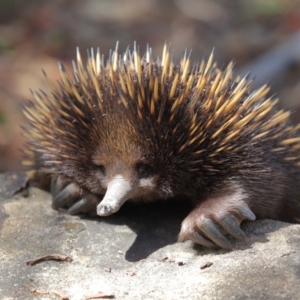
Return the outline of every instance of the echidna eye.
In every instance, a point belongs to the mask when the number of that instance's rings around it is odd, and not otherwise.
[[[136,164],[135,168],[140,178],[145,178],[150,176],[153,171],[152,167],[148,164],[143,162],[140,162]]]
[[[101,172],[103,174],[105,174],[106,170],[104,166],[102,165],[96,165],[97,170]]]

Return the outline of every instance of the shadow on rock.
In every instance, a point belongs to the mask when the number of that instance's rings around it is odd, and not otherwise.
[[[137,235],[132,245],[126,252],[125,259],[131,262],[135,262],[148,257],[151,254],[164,246],[176,243],[178,234],[179,234],[181,223],[191,210],[192,208],[191,204],[187,202],[178,200],[169,200],[164,202],[160,201],[152,203],[126,203],[119,212],[106,218],[96,219],[99,221],[115,225],[126,225]]]

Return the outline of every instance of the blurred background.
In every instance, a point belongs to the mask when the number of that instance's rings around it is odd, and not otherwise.
[[[0,0],[0,172],[22,169],[20,162],[21,156],[19,149],[24,146],[19,125],[25,122],[20,110],[20,103],[28,100],[31,96],[29,88],[49,91],[42,74],[43,68],[52,79],[59,79],[57,60],[62,61],[68,68],[75,56],[75,47],[79,46],[83,55],[87,48],[100,46],[102,54],[115,47],[115,42],[119,41],[119,52],[124,51],[128,45],[132,46],[135,40],[140,47],[140,52],[145,51],[147,42],[153,49],[154,56],[161,55],[163,43],[167,40],[176,51],[175,56],[178,60],[186,48],[192,49],[192,59],[196,60],[207,56],[215,47],[215,57],[220,67],[233,59],[236,63],[236,70],[251,69],[253,76],[263,73],[267,66],[283,61],[280,68],[264,76],[263,80],[270,81],[273,90],[281,99],[280,105],[293,111],[293,121],[300,121],[300,81],[300,38],[289,42],[300,31],[300,0],[169,0],[53,0],[49,1],[37,0]],[[263,54],[267,54],[261,63],[255,64],[256,59]],[[272,59],[273,50],[279,55]],[[262,63],[272,58],[266,66]]]

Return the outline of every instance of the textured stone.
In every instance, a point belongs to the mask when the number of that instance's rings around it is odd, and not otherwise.
[[[114,296],[118,299],[299,299],[300,291],[300,225],[293,225],[275,221],[267,220],[244,224],[243,228],[248,236],[246,243],[233,241],[235,251],[211,250],[195,247],[191,242],[175,243],[181,222],[188,212],[188,208],[179,203],[164,202],[139,205],[126,205],[116,214],[107,218],[82,218],[71,216],[52,210],[50,195],[40,190],[32,188],[27,199],[18,194],[9,200],[0,199],[0,291],[1,299],[60,299],[53,294],[38,294],[38,292],[61,290],[72,300],[82,299],[86,296],[102,292]],[[44,261],[32,266],[25,265],[27,260],[37,257],[55,253],[72,256],[73,262]],[[35,289],[37,294],[33,295]]]

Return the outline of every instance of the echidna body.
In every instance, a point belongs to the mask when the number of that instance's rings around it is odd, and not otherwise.
[[[165,44],[161,60],[153,60],[150,47],[142,59],[135,47],[133,52],[127,51],[121,57],[115,49],[105,63],[98,50],[96,56],[92,51],[84,67],[78,50],[73,72],[74,80],[69,79],[62,64],[60,64],[61,80],[58,88],[49,81],[52,96],[39,92],[33,92],[34,100],[23,109],[30,123],[25,128],[27,143],[25,164],[33,166],[41,172],[52,175],[53,208],[67,208],[71,214],[95,210],[101,216],[109,215],[117,211],[125,201],[165,199],[181,196],[195,203],[195,209],[183,220],[179,241],[189,239],[206,246],[216,244],[227,249],[232,246],[224,234],[230,234],[239,239],[246,238],[239,226],[244,219],[269,218],[292,222],[300,222],[300,158],[299,154],[300,146],[299,128],[289,124],[289,112],[276,109],[276,100],[268,96],[269,88],[264,86],[257,90],[251,90],[251,82],[246,78],[233,78],[232,62],[223,70],[217,68],[212,55],[205,61],[192,65],[186,54],[178,65],[174,62],[169,48]]]

